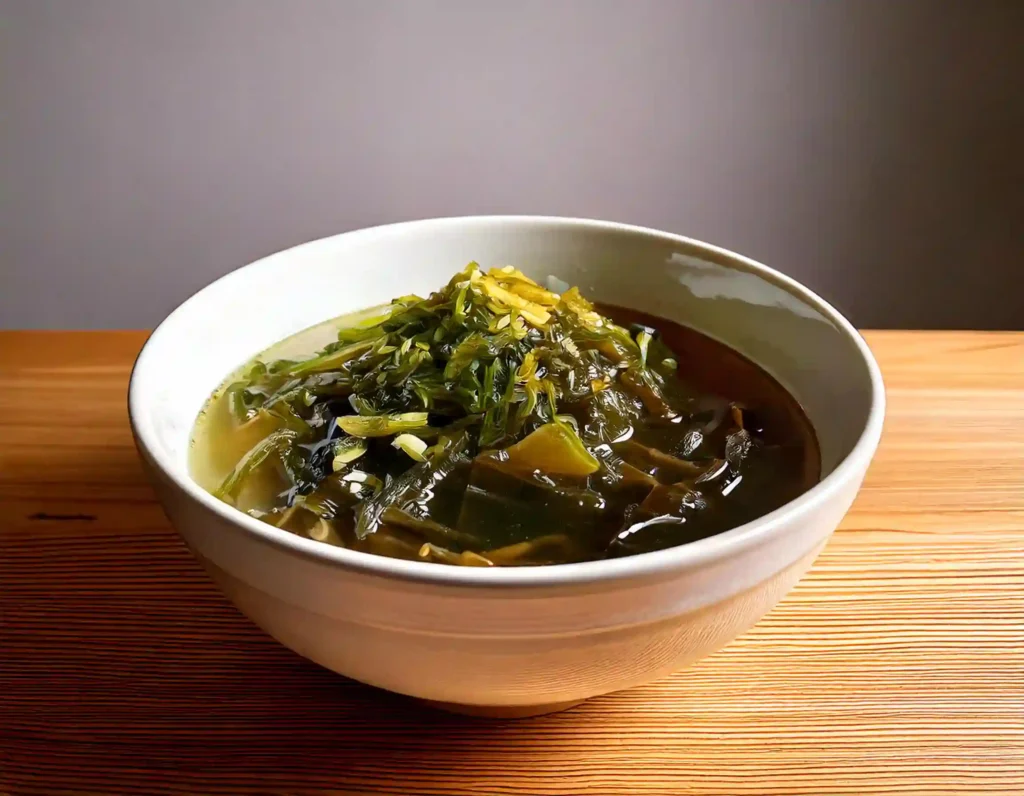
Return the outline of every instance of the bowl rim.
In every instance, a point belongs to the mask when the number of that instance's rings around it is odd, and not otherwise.
[[[129,423],[140,451],[180,492],[207,510],[280,551],[335,566],[341,571],[441,586],[509,588],[584,584],[642,578],[702,567],[739,553],[781,533],[790,523],[814,512],[866,469],[876,450],[881,436],[885,409],[885,391],[880,368],[862,335],[837,309],[801,283],[749,257],[690,237],[636,225],[585,218],[533,215],[477,215],[430,218],[379,225],[315,239],[271,254],[233,270],[198,290],[174,309],[150,334],[137,356],[129,379],[128,398]],[[424,228],[503,224],[557,227],[640,235],[689,247],[727,261],[727,265],[761,277],[817,310],[852,342],[863,360],[871,383],[871,401],[867,421],[853,448],[826,477],[800,496],[769,513],[730,530],[683,545],[622,558],[540,566],[479,568],[450,566],[392,558],[336,547],[301,537],[262,522],[217,499],[181,471],[157,443],[154,428],[145,420],[145,387],[138,375],[155,341],[168,334],[173,320],[187,313],[198,296],[219,282],[239,278],[243,272],[273,265],[277,261],[341,238],[384,237]]]

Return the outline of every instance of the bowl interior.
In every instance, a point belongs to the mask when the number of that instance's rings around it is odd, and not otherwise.
[[[593,299],[648,312],[685,324],[725,343],[765,368],[802,403],[817,433],[822,453],[822,477],[827,476],[851,451],[868,424],[874,388],[870,359],[852,329],[834,310],[800,285],[743,257],[684,238],[622,225],[562,219],[515,217],[482,217],[423,221],[369,229],[312,242],[271,256],[234,272],[203,289],[175,311],[152,336],[133,373],[131,404],[136,430],[164,467],[177,477],[188,480],[187,455],[192,425],[208,396],[228,374],[252,356],[288,336],[317,323],[409,293],[427,294],[472,259],[486,267],[511,263],[542,282],[549,274],[576,286]]]

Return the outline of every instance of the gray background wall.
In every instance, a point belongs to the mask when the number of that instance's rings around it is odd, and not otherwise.
[[[491,2],[365,2],[278,0],[1,0],[3,77],[0,327],[147,327],[208,280],[266,253],[322,235],[388,221],[448,214],[522,212],[609,218],[670,229],[741,250],[801,279],[846,310],[862,326],[1024,328],[1024,297],[1010,289],[1024,256],[1024,1],[718,0]]]

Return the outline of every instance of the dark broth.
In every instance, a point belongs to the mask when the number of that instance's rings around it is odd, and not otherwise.
[[[672,421],[646,417],[634,423],[629,439],[613,443],[600,471],[582,478],[511,472],[503,468],[500,455],[486,454],[457,457],[439,469],[425,488],[404,498],[400,513],[386,508],[375,531],[360,539],[354,532],[358,497],[334,487],[330,477],[301,500],[316,511],[298,508],[294,475],[271,455],[250,476],[230,501],[239,509],[299,535],[369,553],[444,563],[491,565],[555,564],[636,554],[676,546],[717,534],[762,516],[804,493],[820,479],[820,456],[813,428],[795,399],[767,373],[735,351],[683,325],[632,310],[603,305],[599,311],[623,326],[638,324],[655,329],[681,365],[664,390],[687,410]],[[228,406],[229,378],[200,413],[193,434],[190,467],[196,482],[214,494],[252,447],[281,427],[281,422],[262,415],[241,424]],[[415,462],[386,439],[371,439],[358,467],[382,485],[391,484],[415,467]],[[299,333],[255,358],[264,362],[287,356],[311,355],[352,319],[352,315]],[[301,445],[311,458],[321,453],[332,425],[324,423]],[[559,410],[575,416],[585,437],[587,410],[570,402]],[[331,412],[350,411],[333,401]]]

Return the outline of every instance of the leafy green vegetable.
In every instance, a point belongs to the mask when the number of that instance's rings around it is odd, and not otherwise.
[[[541,426],[521,441],[505,450],[506,460],[510,465],[530,471],[537,471],[550,475],[587,476],[599,470],[599,462],[586,448],[575,432],[567,424],[560,422],[553,422]]]
[[[429,297],[406,296],[362,314],[360,321],[338,331],[336,340],[306,359],[255,360],[224,388],[222,396],[235,429],[248,448],[214,494],[236,505],[241,494],[251,515],[313,539],[375,553],[467,566],[543,564],[634,552],[686,527],[689,534],[700,533],[691,520],[709,505],[699,490],[732,488],[750,473],[747,460],[765,451],[738,406],[719,403],[705,423],[677,376],[680,361],[654,328],[638,323],[627,329],[600,314],[573,286],[555,294],[510,266],[485,271],[472,262]]]
[[[296,435],[291,430],[281,430],[272,433],[258,443],[245,455],[214,495],[231,503],[242,483],[269,458],[274,454],[281,455],[289,449]]]
[[[332,469],[336,472],[342,469],[347,465],[364,455],[368,449],[366,442],[360,438],[352,437],[348,437],[340,440],[336,443],[334,456],[332,462]]]
[[[462,435],[459,439],[429,460],[418,463],[394,479],[370,499],[359,506],[356,516],[355,534],[358,539],[363,539],[378,529],[385,511],[392,506],[406,510],[417,505],[417,501],[431,484],[445,478],[457,465],[460,461],[468,461],[465,452],[469,443],[467,435]]]
[[[427,424],[428,413],[424,412],[410,412],[401,414],[368,416],[358,415],[342,417],[338,419],[338,425],[349,435],[357,437],[377,437],[390,436],[413,430],[424,428]]]
[[[424,453],[427,449],[426,443],[421,439],[411,434],[405,433],[397,436],[392,443],[393,446],[405,452],[409,457],[415,461],[425,461]]]
[[[428,461],[436,451],[425,444],[446,430],[466,432],[466,456],[482,450],[507,448],[512,461],[543,471],[584,477],[596,471],[599,464],[586,445],[610,441],[623,434],[639,414],[622,392],[607,389],[618,382],[647,407],[666,413],[668,404],[661,390],[662,377],[644,367],[650,337],[643,332],[637,338],[602,316],[573,288],[560,295],[543,288],[510,265],[484,272],[473,262],[430,297],[404,296],[357,325],[339,330],[338,340],[307,360],[254,361],[226,390],[226,400],[239,423],[268,412],[281,430],[261,441],[246,455],[217,492],[229,500],[270,455],[278,455],[294,496],[310,492],[330,473],[344,471],[355,459],[373,459],[375,448],[366,444],[376,438],[390,438],[410,463],[419,462],[408,472],[431,469]],[[359,509],[358,535],[369,533],[386,501],[409,474],[377,473],[387,481],[371,499],[370,510]]]

